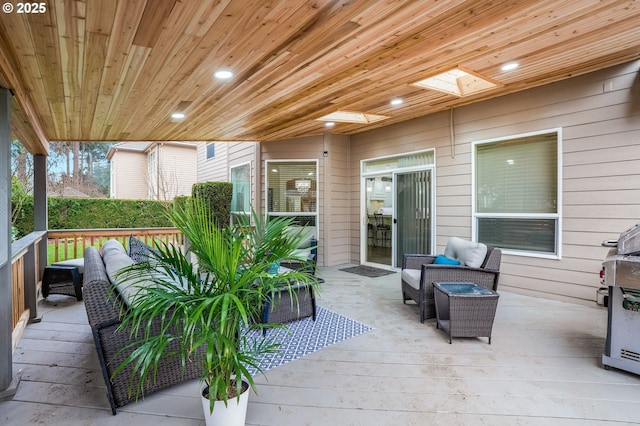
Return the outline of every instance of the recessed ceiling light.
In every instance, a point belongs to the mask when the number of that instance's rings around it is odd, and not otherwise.
[[[332,122],[330,121],[325,123],[325,127],[333,127],[335,126],[335,122]]]
[[[185,118],[185,114],[180,112],[174,112],[176,113],[172,113],[171,116],[173,119],[177,119],[178,120],[183,119]]]
[[[393,106],[398,106],[402,104],[403,104],[403,99],[399,98],[395,98],[391,100],[390,104]]]
[[[516,62],[507,62],[509,63],[505,63],[501,68],[502,71],[511,71],[517,69],[519,66],[520,65]]]
[[[229,79],[234,75],[231,71],[225,70],[219,70],[214,73],[214,75],[216,78],[224,80]]]

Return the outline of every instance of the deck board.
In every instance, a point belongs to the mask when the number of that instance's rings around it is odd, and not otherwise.
[[[339,343],[267,372],[267,377],[257,376],[258,395],[251,394],[247,418],[247,425],[417,425],[434,424],[471,425],[585,425],[638,424],[640,417],[640,377],[623,371],[602,369],[601,363],[606,331],[606,309],[501,292],[491,346],[485,338],[455,338],[450,345],[446,333],[436,329],[433,319],[420,324],[416,305],[402,304],[398,274],[371,279],[339,271],[339,266],[321,270],[326,281],[318,297],[319,305],[371,326],[374,330]],[[95,350],[82,303],[62,295],[50,301],[39,300],[42,322],[28,326],[14,354],[14,368],[22,370],[22,381],[13,400],[0,402],[0,423],[8,425],[43,424],[52,425],[203,425],[197,381],[191,381],[165,390],[119,409],[117,416],[111,416]]]

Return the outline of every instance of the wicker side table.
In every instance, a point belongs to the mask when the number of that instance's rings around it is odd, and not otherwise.
[[[451,345],[453,337],[488,337],[489,344],[491,344],[491,333],[499,296],[495,291],[486,288],[472,283],[434,283],[434,290],[437,328],[441,328],[449,334],[449,341]]]
[[[42,281],[42,294],[45,299],[51,294],[60,294],[72,296],[75,296],[78,301],[82,301],[82,281],[77,267],[73,266],[63,266],[59,265],[55,266],[45,266]]]

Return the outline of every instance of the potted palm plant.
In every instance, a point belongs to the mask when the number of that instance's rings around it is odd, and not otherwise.
[[[205,415],[227,415],[230,409],[239,408],[241,412],[236,424],[244,424],[249,388],[256,390],[249,366],[261,372],[258,358],[265,353],[277,352],[279,345],[261,332],[264,327],[279,326],[260,322],[265,303],[274,291],[290,287],[292,283],[306,282],[314,286],[313,277],[303,270],[287,270],[274,275],[269,271],[270,265],[280,259],[295,258],[295,251],[302,237],[284,231],[292,223],[290,218],[280,218],[260,223],[259,227],[243,226],[215,227],[205,206],[194,200],[170,211],[169,216],[175,225],[190,242],[189,250],[197,258],[203,272],[195,269],[188,256],[178,247],[162,243],[156,244],[157,251],[151,253],[147,261],[136,263],[119,272],[126,278],[135,280],[139,286],[124,317],[123,328],[130,323],[133,336],[144,336],[131,344],[137,346],[116,370],[116,375],[127,365],[131,365],[140,387],[131,390],[139,395],[144,392],[144,384],[154,379],[154,371],[164,356],[179,356],[184,366],[188,362],[197,362],[201,365]],[[161,325],[159,331],[151,329],[159,317]],[[214,424],[233,424],[228,417]]]

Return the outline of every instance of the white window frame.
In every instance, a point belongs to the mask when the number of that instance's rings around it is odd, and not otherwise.
[[[320,187],[319,164],[318,159],[313,158],[309,159],[291,159],[265,160],[264,167],[264,215],[292,217],[306,216],[315,218],[315,238],[318,239],[319,233],[319,218],[320,220],[319,212],[320,208],[319,199]],[[316,194],[315,197],[316,212],[269,212],[268,200],[269,176],[270,165],[281,163],[297,163],[315,163]]]
[[[436,148],[430,148],[421,150],[405,152],[377,157],[367,158],[360,160],[360,225],[361,229],[360,236],[360,257],[365,265],[379,266],[380,264],[372,263],[366,261],[367,240],[368,236],[367,232],[368,218],[366,195],[366,179],[373,177],[385,175],[391,175],[393,180],[392,197],[393,212],[391,221],[393,226],[392,235],[398,236],[397,227],[394,223],[397,216],[395,195],[396,193],[395,183],[397,173],[408,173],[418,171],[430,170],[431,174],[432,182],[430,190],[431,195],[430,199],[431,219],[430,234],[431,232],[430,251],[433,253],[435,249],[436,233],[437,226],[436,203],[437,186],[436,175]],[[434,161],[418,165],[390,167],[384,170],[365,171],[368,163],[381,161],[387,159],[399,159],[414,155],[423,154],[431,153]],[[397,249],[395,241],[392,242],[391,266],[396,269],[402,265],[396,265]]]
[[[551,259],[562,259],[562,195],[562,166],[563,162],[562,157],[562,128],[553,128],[543,130],[488,139],[475,141],[472,144],[472,189],[471,193],[472,213],[472,235],[474,241],[478,241],[478,218],[505,218],[528,219],[550,219],[555,220],[556,225],[555,234],[555,253],[549,253],[510,249],[502,249],[504,254],[531,257]],[[483,144],[495,143],[497,142],[550,133],[557,133],[557,209],[556,213],[531,214],[514,214],[478,213],[476,210],[476,178],[477,146]]]
[[[232,215],[234,214],[242,213],[246,215],[252,221],[251,212],[252,199],[253,187],[253,178],[252,163],[251,161],[245,162],[237,164],[230,166],[229,171],[229,181],[233,183],[232,178],[232,170],[242,167],[249,167],[249,206],[245,206],[245,210],[243,211],[231,211]],[[235,194],[235,187],[233,191],[234,196]],[[250,210],[246,210],[247,208]]]

